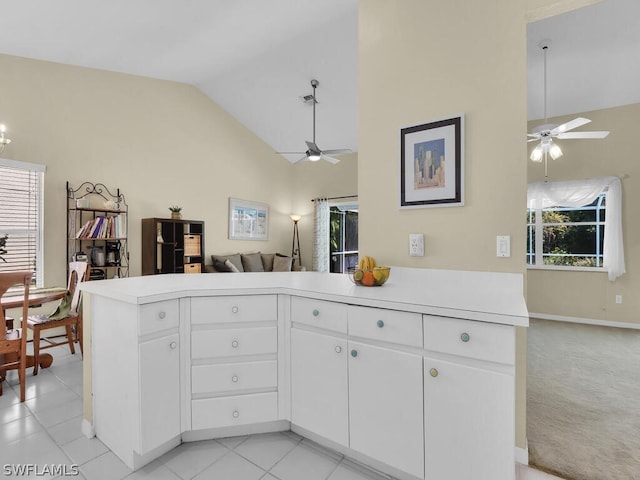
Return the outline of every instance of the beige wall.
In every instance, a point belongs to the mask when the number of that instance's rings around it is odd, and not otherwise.
[[[611,283],[605,272],[529,270],[527,295],[530,312],[610,321],[639,323],[640,298],[637,294],[640,288],[640,278],[636,275],[640,265],[640,224],[634,207],[640,203],[640,164],[637,153],[640,149],[640,138],[637,127],[640,121],[640,103],[626,106],[550,119],[549,123],[561,124],[580,115],[593,121],[579,130],[610,130],[610,136],[600,140],[571,140],[559,141],[564,155],[556,161],[549,161],[549,181],[572,180],[608,176],[616,176],[622,179],[623,232],[625,251],[626,274]],[[542,165],[528,162],[528,177],[530,182],[544,180],[544,169]],[[615,304],[615,295],[623,295],[623,304]],[[543,122],[533,121],[529,124],[531,129]]]
[[[140,219],[147,217],[169,217],[168,205],[182,205],[184,218],[205,221],[205,253],[247,251],[287,251],[290,246],[290,220],[288,216],[292,209],[292,186],[295,168],[194,87],[183,84],[103,71],[0,55],[1,120],[10,128],[12,141],[3,157],[47,165],[45,180],[45,266],[45,286],[64,285],[66,272],[65,182],[77,185],[83,181],[100,182],[113,189],[120,188],[130,207],[129,232],[132,275],[140,275]],[[269,204],[271,208],[270,239],[266,242],[227,240],[228,200],[230,196]]]

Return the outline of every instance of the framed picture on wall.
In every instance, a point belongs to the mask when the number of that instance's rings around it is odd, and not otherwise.
[[[269,208],[268,204],[249,201],[229,197],[229,239],[236,240],[268,240],[269,228]]]
[[[417,208],[464,205],[464,188],[463,115],[452,117],[423,124],[400,128],[400,208]]]

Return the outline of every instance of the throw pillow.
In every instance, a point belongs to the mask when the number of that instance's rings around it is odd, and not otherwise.
[[[246,254],[241,254],[241,259],[243,267],[245,272],[264,272],[264,269],[262,261],[261,255],[258,251],[258,253]]]
[[[273,270],[275,272],[287,272],[291,271],[292,262],[293,258],[289,257],[276,256],[274,257]]]
[[[244,270],[240,253],[238,253],[231,255],[227,255],[226,258],[236,267],[239,272],[244,272]]]
[[[213,258],[213,262],[212,265],[217,272],[231,272],[232,270],[228,267],[225,264],[226,259],[223,261],[218,260],[217,258]],[[212,257],[214,257],[213,254]]]
[[[239,273],[240,271],[230,259],[226,259],[224,263],[226,267],[228,267],[230,272]]]
[[[275,254],[261,254],[261,257],[263,265],[263,270],[267,272],[273,271],[273,266]]]

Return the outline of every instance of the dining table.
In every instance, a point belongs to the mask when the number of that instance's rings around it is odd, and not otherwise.
[[[37,291],[30,292],[27,300],[29,308],[34,308],[49,302],[54,302],[63,298],[67,291],[64,287],[42,291]],[[0,297],[0,308],[4,311],[17,308],[22,308],[24,301],[24,294],[14,295],[9,294]],[[46,353],[40,353],[40,368],[48,368],[53,362],[53,355]],[[33,355],[27,355],[27,368],[35,366],[35,359]],[[7,318],[6,325],[6,329],[13,329],[13,319]]]

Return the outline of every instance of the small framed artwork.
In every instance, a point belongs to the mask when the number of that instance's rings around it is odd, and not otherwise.
[[[401,128],[400,133],[400,208],[417,208],[464,205],[464,188],[463,115],[438,120],[423,124]]]
[[[268,204],[249,201],[229,197],[229,239],[236,240],[268,240],[269,226],[269,208]]]

